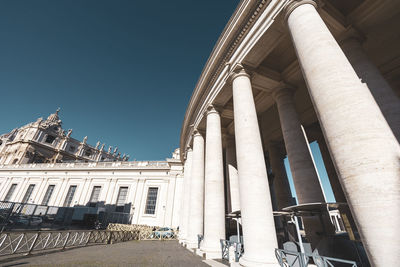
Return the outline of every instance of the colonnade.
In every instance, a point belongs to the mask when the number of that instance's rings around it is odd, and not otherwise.
[[[346,51],[353,54],[354,67],[350,62],[316,10],[314,0],[290,1],[285,10],[287,24],[319,123],[336,172],[355,220],[372,266],[395,266],[399,253],[396,237],[400,235],[397,222],[400,217],[400,197],[398,191],[400,187],[399,171],[400,147],[395,135],[399,136],[399,121],[400,115],[398,98],[389,97],[392,90],[379,72],[366,57],[365,53],[360,53],[358,49],[352,49],[356,44],[351,42]],[[245,251],[239,262],[245,266],[277,266],[274,250],[277,244],[268,179],[263,148],[249,73],[240,65],[236,65],[231,74],[234,116],[237,174],[228,172],[229,178],[238,179],[231,192],[239,192],[240,203],[234,206],[240,206]],[[193,152],[188,151],[186,160],[192,166],[185,169],[191,174],[185,177],[185,193],[183,213],[189,218],[183,220],[181,240],[189,247],[197,248],[197,234],[204,234],[204,240],[200,249],[210,258],[220,256],[219,239],[225,239],[224,182],[221,118],[218,108],[210,105],[205,115],[207,120],[205,134],[196,129],[193,136]],[[300,121],[292,99],[293,87],[282,84],[273,91],[272,96],[277,105],[285,145],[299,203],[325,202],[324,196]],[[274,150],[274,144],[268,144],[272,168],[278,179],[284,179],[280,152]],[[279,181],[274,189],[278,198],[278,206],[282,207],[289,191],[287,182]],[[306,231],[314,227],[314,222],[305,222]],[[358,68],[361,74],[362,81],[357,74]]]

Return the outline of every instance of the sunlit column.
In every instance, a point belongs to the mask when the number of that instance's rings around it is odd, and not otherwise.
[[[225,136],[226,143],[225,152],[226,165],[226,170],[227,176],[229,183],[229,188],[228,188],[230,195],[230,212],[240,211],[239,181],[237,168],[236,157],[235,141],[233,136]]]
[[[333,161],[344,189],[345,194],[353,214],[370,261],[372,266],[396,266],[400,260],[399,245],[398,238],[393,238],[400,235],[400,228],[397,223],[400,216],[400,170],[399,166],[400,152],[400,146],[375,101],[369,89],[359,78],[338,44],[316,10],[313,1],[292,1],[287,8],[286,13],[288,26],[303,74]]]
[[[224,187],[223,155],[222,148],[221,119],[219,113],[212,105],[207,110],[206,133],[205,171],[205,184],[204,221],[204,239],[201,248],[202,252],[206,253],[206,258],[221,258],[221,250],[220,239],[225,239],[225,210]]]
[[[274,251],[277,246],[277,242],[272,209],[270,193],[263,150],[250,79],[250,78],[243,68],[238,68],[232,76],[234,114],[235,136],[240,192],[240,201],[242,226],[245,249],[244,255],[240,258],[240,264],[244,266],[253,266],[257,265],[266,266],[278,266]]]
[[[198,234],[203,234],[203,216],[204,194],[204,139],[202,135],[196,129],[193,136],[193,145],[192,168],[191,172],[190,193],[189,222],[188,224],[186,241],[187,247],[192,248],[197,248],[198,240]]]
[[[190,198],[191,175],[192,163],[192,154],[193,152],[191,148],[189,147],[186,152],[186,158],[184,166],[184,182],[182,195],[181,214],[180,224],[179,235],[180,242],[184,242],[186,240],[187,236],[188,225],[190,222],[189,218]]]

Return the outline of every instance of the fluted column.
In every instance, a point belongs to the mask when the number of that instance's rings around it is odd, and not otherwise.
[[[318,117],[333,161],[344,189],[345,194],[353,214],[370,261],[372,266],[396,266],[400,260],[399,239],[394,237],[400,236],[400,229],[397,222],[400,217],[400,170],[399,166],[400,152],[400,146],[387,123],[367,86],[361,82],[348,60],[322,20],[311,1],[296,1],[287,7],[288,26],[305,80]]]
[[[191,173],[190,192],[190,196],[189,219],[186,242],[188,248],[197,248],[198,239],[197,236],[199,234],[203,234],[203,221],[204,179],[204,139],[202,135],[196,130],[195,131],[193,137],[193,145],[192,168]]]
[[[229,183],[229,188],[228,188],[230,196],[230,212],[239,211],[240,209],[239,183],[238,173],[237,169],[236,156],[235,142],[234,137],[229,136],[225,138],[226,142],[225,152],[226,166],[226,170],[227,176]]]
[[[342,47],[343,51],[352,65],[359,78],[367,85],[371,92],[398,141],[400,141],[400,100],[378,69],[370,60],[364,51],[359,40],[354,37],[346,38],[342,43]]]
[[[293,91],[283,85],[280,87],[275,89],[273,96],[276,102],[278,110],[282,131],[287,154],[299,204],[313,203],[318,202],[325,202],[325,200],[318,175],[315,168],[306,139],[302,130],[301,124],[293,102]]]
[[[242,226],[245,249],[244,255],[240,258],[240,264],[244,266],[278,266],[274,251],[277,246],[277,242],[273,216],[272,207],[267,174],[256,111],[253,97],[251,84],[249,76],[239,65],[232,77],[234,113],[235,138],[240,191],[240,201]]]
[[[221,250],[220,239],[225,239],[225,213],[224,190],[224,182],[223,159],[221,125],[220,113],[212,106],[210,106],[207,111],[206,132],[206,146],[205,169],[205,188],[204,217],[204,238],[201,249],[206,254],[206,258],[221,258]]]
[[[270,142],[268,146],[269,157],[273,175],[273,185],[276,198],[277,206],[277,210],[281,210],[286,207],[293,205],[291,192],[283,160],[284,156],[277,144]]]
[[[186,158],[184,166],[184,181],[182,197],[182,203],[181,207],[182,207],[181,213],[180,232],[179,236],[180,242],[185,242],[185,241],[187,237],[187,233],[189,221],[190,196],[191,177],[192,161],[192,154],[193,152],[191,148],[189,147],[186,152]]]

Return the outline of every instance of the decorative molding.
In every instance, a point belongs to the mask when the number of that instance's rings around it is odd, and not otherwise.
[[[284,16],[284,20],[282,20],[286,23],[291,13],[298,7],[304,4],[310,4],[314,6],[316,9],[318,6],[316,0],[292,0],[285,6],[284,11],[285,15]]]

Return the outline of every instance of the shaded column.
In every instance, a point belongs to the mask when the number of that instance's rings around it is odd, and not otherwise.
[[[277,210],[281,210],[286,207],[294,205],[290,188],[283,160],[284,158],[284,153],[282,153],[281,148],[276,143],[270,142],[268,145],[269,158],[272,170],[273,178],[273,184],[277,205]]]
[[[283,86],[277,89],[272,93],[277,105],[284,141],[289,162],[297,197],[299,204],[313,203],[318,202],[325,202],[325,200],[318,175],[315,168],[306,139],[302,130],[301,124],[293,102],[293,90]]]
[[[203,234],[203,222],[204,188],[204,139],[202,135],[196,130],[195,131],[193,137],[193,145],[192,168],[191,172],[190,193],[189,220],[187,231],[187,236],[186,241],[187,247],[192,248],[197,248],[198,239],[197,234]]]
[[[237,168],[236,157],[235,141],[233,136],[225,136],[226,144],[225,152],[226,166],[226,170],[227,176],[229,183],[229,188],[228,188],[230,195],[230,212],[240,211],[240,205],[239,184],[239,180]]]
[[[400,100],[378,69],[370,60],[364,51],[359,40],[355,37],[351,37],[344,40],[341,46],[344,52],[358,76],[368,87],[392,130],[398,141],[400,141]]]
[[[212,106],[210,106],[207,111],[206,132],[206,145],[205,168],[205,188],[204,217],[204,239],[201,248],[202,251],[206,253],[206,258],[221,258],[221,250],[220,239],[225,239],[225,210],[224,187],[223,153],[222,148],[221,120],[218,111]]]
[[[319,203],[324,203],[325,199],[320,180],[314,164],[308,142],[303,131],[293,100],[293,90],[284,85],[274,90],[273,94],[274,100],[276,101],[282,130],[285,145],[297,198],[298,204]],[[302,217],[305,228],[306,236],[313,249],[319,247],[320,240],[324,237],[320,234],[325,232],[325,235],[334,234],[334,228],[332,225],[328,214],[322,214],[320,219],[318,216]]]
[[[244,266],[253,266],[257,265],[268,266],[278,266],[274,251],[277,247],[277,243],[272,208],[265,162],[252,90],[250,78],[241,66],[238,66],[232,77],[234,113],[235,138],[240,191],[240,197],[241,215],[243,235],[245,247],[245,251],[240,260],[240,264]]]
[[[328,147],[352,212],[359,230],[370,261],[372,266],[396,266],[400,260],[399,245],[398,239],[393,237],[400,236],[400,229],[397,222],[400,217],[400,171],[399,167],[400,151],[400,146],[387,123],[367,86],[361,82],[348,60],[316,10],[311,1],[293,1],[287,8],[288,26],[305,80]]]
[[[186,152],[186,158],[184,166],[184,181],[182,197],[182,205],[180,225],[180,234],[179,238],[181,242],[185,242],[185,241],[187,237],[187,232],[189,223],[189,219],[190,197],[191,178],[192,160],[192,156],[193,152],[191,148],[189,147]]]

